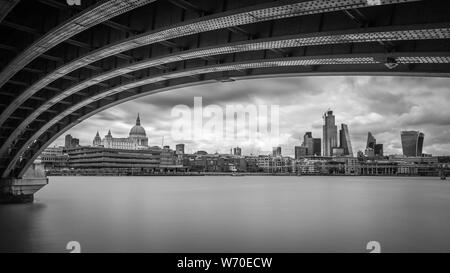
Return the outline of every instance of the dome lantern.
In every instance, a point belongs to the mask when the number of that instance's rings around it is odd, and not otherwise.
[[[131,128],[130,133],[129,132],[130,137],[146,137],[146,133],[144,128],[141,125],[139,113],[136,120],[136,125]]]

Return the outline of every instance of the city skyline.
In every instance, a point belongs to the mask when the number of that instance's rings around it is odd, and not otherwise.
[[[449,95],[441,92],[450,81],[443,79],[425,79],[378,77],[331,77],[324,83],[320,81],[321,77],[307,77],[244,81],[229,83],[212,84],[175,90],[162,94],[156,94],[122,104],[93,116],[66,133],[77,132],[81,143],[90,143],[97,130],[104,136],[110,127],[113,135],[126,136],[130,125],[139,111],[148,134],[150,146],[161,146],[163,136],[165,144],[173,146],[179,142],[170,140],[170,109],[178,104],[192,105],[193,96],[203,96],[205,103],[214,103],[219,105],[233,103],[254,103],[263,104],[269,102],[270,92],[275,88],[280,89],[280,97],[270,99],[270,103],[277,103],[281,106],[280,120],[281,146],[284,154],[294,156],[294,146],[300,146],[305,132],[311,132],[316,136],[322,136],[322,122],[321,113],[328,108],[332,108],[337,113],[336,124],[346,123],[349,127],[354,152],[366,150],[367,132],[371,132],[376,136],[379,143],[384,143],[384,154],[402,154],[400,132],[407,130],[419,130],[428,135],[424,144],[424,152],[439,155],[450,154],[450,144],[448,138],[449,130],[446,126],[448,121],[442,117],[449,111],[442,104],[442,98]],[[217,144],[212,141],[204,143],[187,142],[190,151],[203,150],[226,153],[233,147],[240,146],[245,154],[270,153],[272,146],[262,144],[248,145],[234,142]],[[60,146],[63,142],[63,136],[54,143]],[[349,110],[348,104],[356,105]],[[414,94],[408,96],[408,92]]]
[[[335,124],[335,117],[332,110],[328,108],[323,117],[324,122],[323,129],[323,139],[329,138],[322,148],[322,138],[313,138],[312,132],[306,132],[303,138],[302,146],[294,146],[294,159],[306,156],[345,156],[354,157],[350,134],[347,124],[342,123],[338,133],[337,127]],[[97,131],[91,145],[80,145],[80,140],[69,134],[65,134],[65,140],[64,147],[69,148],[81,146],[86,146],[134,150],[147,149],[151,148],[148,144],[148,139],[145,128],[141,126],[140,115],[138,112],[135,125],[131,129],[128,138],[114,138],[109,128],[108,134],[102,139]],[[402,150],[404,156],[409,156],[418,157],[422,156],[422,149],[424,141],[424,134],[419,131],[401,131]],[[366,149],[364,154],[369,157],[379,156],[383,157],[383,144],[377,144],[376,139],[371,132],[368,132]],[[253,154],[243,154],[241,147],[230,148],[230,155],[241,156]],[[284,156],[281,146],[272,147],[272,157]],[[176,151],[185,150],[185,143],[180,143],[175,145]],[[169,148],[171,146],[161,143],[161,149]],[[336,154],[335,149],[342,150],[340,154]],[[321,154],[322,149],[327,152],[328,154]],[[409,147],[416,144],[417,148]],[[290,153],[286,156],[293,156]],[[414,153],[411,149],[415,149]],[[362,153],[362,150],[357,151]],[[263,155],[264,153],[258,154]]]

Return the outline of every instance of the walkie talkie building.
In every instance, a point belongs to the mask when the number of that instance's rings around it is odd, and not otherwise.
[[[418,131],[403,131],[401,134],[401,138],[403,151],[403,155],[405,156],[412,157],[421,156],[422,154],[423,145],[424,141],[424,134]]]

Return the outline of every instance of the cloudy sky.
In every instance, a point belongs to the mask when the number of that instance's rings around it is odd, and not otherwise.
[[[292,155],[294,146],[299,145],[305,132],[312,131],[314,137],[322,137],[322,115],[328,109],[332,109],[336,116],[336,122],[338,126],[342,123],[348,124],[354,151],[364,150],[368,131],[372,132],[379,143],[384,143],[385,154],[401,154],[400,130],[419,130],[425,133],[425,141],[424,152],[435,155],[450,154],[450,79],[431,78],[383,77],[340,77],[305,77],[247,80],[224,83],[218,83],[180,89],[144,97],[106,110],[82,122],[67,132],[80,139],[81,145],[91,145],[97,130],[103,138],[110,128],[114,137],[126,137],[135,122],[137,113],[141,114],[141,121],[146,130],[151,145],[161,145],[164,136],[164,144],[173,146],[181,141],[171,139],[171,129],[178,118],[171,115],[172,108],[180,104],[193,107],[195,97],[202,97],[204,106],[212,104],[222,106],[240,104],[245,106],[249,104],[262,105],[280,105],[280,144],[284,155]],[[273,143],[264,142],[264,137],[254,142],[225,141],[218,137],[210,136],[207,140],[197,141],[184,141],[187,153],[199,150],[205,150],[211,153],[218,152],[226,153],[234,146],[241,146],[244,154],[270,152]],[[63,137],[60,137],[53,145],[63,145]]]

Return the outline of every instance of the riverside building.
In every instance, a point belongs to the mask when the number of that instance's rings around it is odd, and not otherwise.
[[[116,138],[112,136],[111,131],[108,131],[108,134],[101,140],[99,133],[97,133],[93,141],[93,147],[101,147],[115,149],[133,150],[137,150],[148,149],[148,138],[145,129],[141,125],[139,114],[136,120],[136,124],[132,127],[127,138]]]

